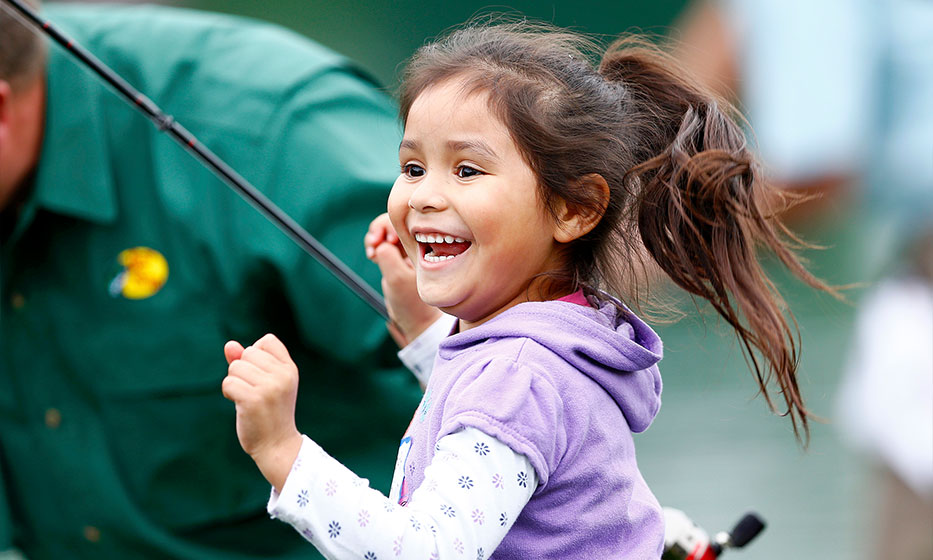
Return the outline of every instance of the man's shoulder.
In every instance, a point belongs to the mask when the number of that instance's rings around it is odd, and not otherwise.
[[[45,17],[163,109],[197,133],[199,127],[209,127],[221,136],[249,137],[267,130],[274,115],[285,115],[315,103],[340,98],[366,99],[370,106],[378,106],[383,119],[394,124],[395,108],[376,83],[352,61],[308,38],[277,25],[241,17],[174,7],[146,5],[118,5],[50,4],[44,12]],[[50,67],[74,80],[82,80],[85,73],[72,70],[74,60],[55,49]],[[294,123],[294,119],[282,117],[275,122]]]
[[[153,5],[48,4],[43,11],[44,16],[108,64],[131,64],[144,72],[149,65],[163,69],[179,67],[254,69],[265,79],[279,77],[285,79],[348,64],[344,57],[307,37],[278,25],[239,16],[174,7]],[[251,77],[244,71],[240,79],[248,81]]]

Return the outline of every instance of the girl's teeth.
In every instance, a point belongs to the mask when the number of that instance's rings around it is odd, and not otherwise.
[[[454,255],[439,256],[433,255],[425,255],[424,260],[431,262],[440,262],[451,259],[455,257]]]
[[[445,234],[434,234],[416,233],[414,236],[416,241],[423,244],[433,245],[435,247],[427,247],[424,257],[425,262],[437,263],[452,259],[459,255],[448,254],[446,255],[439,255],[435,253],[454,252],[452,251],[445,251],[436,246],[443,244],[466,243],[466,239]]]
[[[466,240],[462,238],[450,235],[432,234],[422,234],[420,233],[415,235],[416,241],[422,243],[464,243]]]

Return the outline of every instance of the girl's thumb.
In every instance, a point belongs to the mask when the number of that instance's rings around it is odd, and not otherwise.
[[[240,358],[243,352],[244,348],[239,342],[230,340],[226,343],[223,348],[225,357],[228,364]]]

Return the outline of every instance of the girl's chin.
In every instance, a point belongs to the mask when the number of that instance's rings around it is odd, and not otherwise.
[[[424,303],[442,310],[448,309],[456,305],[458,302],[450,297],[450,293],[443,290],[436,290],[428,288],[423,288],[419,286],[418,291],[420,297]]]
[[[450,310],[455,308],[458,303],[445,298],[426,298],[422,296],[422,300],[427,304],[440,310],[446,313],[450,314]]]

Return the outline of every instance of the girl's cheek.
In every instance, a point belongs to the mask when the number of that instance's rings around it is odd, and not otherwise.
[[[407,236],[407,227],[405,222],[409,208],[408,204],[410,197],[410,188],[401,176],[395,183],[388,197],[387,210],[393,227],[402,239]]]

